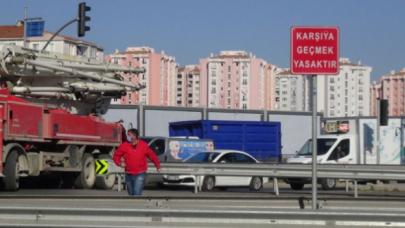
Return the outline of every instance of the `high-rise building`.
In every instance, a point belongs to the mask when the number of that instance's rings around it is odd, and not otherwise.
[[[142,73],[138,75],[134,74],[126,74],[122,75],[126,81],[130,81],[146,85],[146,88],[136,92],[131,92],[119,99],[114,100],[113,103],[126,104],[138,104],[140,103],[148,105],[175,106],[176,102],[175,88],[176,88],[177,65],[174,57],[166,55],[163,51],[157,54],[153,48],[147,47],[128,47],[125,52],[121,52],[117,51],[113,54],[109,55],[107,58],[110,62],[126,66],[138,67],[142,67],[146,69],[145,73]]]
[[[269,67],[267,62],[262,59],[256,58],[255,56],[244,51],[222,51],[217,55],[211,54],[210,57],[200,60],[200,78],[201,88],[200,99],[201,105],[213,108],[244,109],[258,109],[271,108],[265,106],[271,102],[266,101],[269,95],[265,90],[270,87],[267,83],[271,82],[265,78],[272,76],[272,67]]]
[[[264,83],[265,85],[265,89],[264,87],[265,93],[265,108],[269,110],[274,110],[275,103],[275,99],[274,98],[276,95],[275,91],[276,81],[276,75],[279,70],[280,69],[276,66],[271,64],[267,64],[264,71],[265,73],[264,77],[265,79]]]
[[[381,84],[379,81],[378,83],[374,81],[371,86],[370,89],[370,115],[373,116],[377,116],[377,105],[378,99],[381,99],[382,97],[382,89]]]
[[[375,95],[373,95],[371,99],[372,109],[372,113],[375,117],[377,114],[377,98],[388,99],[388,112],[390,116],[405,116],[405,68],[404,68],[398,72],[392,71],[389,74],[382,76],[379,83],[374,83],[371,89]]]
[[[351,62],[346,58],[340,58],[340,71],[337,76],[327,75],[321,75],[317,76],[317,107],[319,112],[323,112],[325,117],[365,116],[370,116],[370,76],[372,69],[370,66],[362,65],[360,62],[356,64]]]
[[[274,89],[273,104],[272,109],[282,111],[310,111],[311,109],[309,100],[310,98],[310,81],[308,76],[302,75],[293,75],[289,69],[284,68],[284,69],[281,68],[277,70],[275,77]]]
[[[200,68],[196,65],[186,65],[188,66],[179,67],[178,70],[176,82],[176,105],[180,106],[193,107],[200,107]]]

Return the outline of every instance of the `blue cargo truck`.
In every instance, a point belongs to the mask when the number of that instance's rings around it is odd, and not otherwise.
[[[169,124],[169,133],[171,137],[180,136],[187,136],[185,137],[195,136],[204,139],[209,139],[213,140],[215,149],[229,149],[245,151],[257,159],[263,162],[277,162],[281,161],[281,122],[247,121],[232,121],[210,120],[198,120],[196,121],[189,121],[173,122]]]

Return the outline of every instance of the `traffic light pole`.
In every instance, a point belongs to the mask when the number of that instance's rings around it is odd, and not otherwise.
[[[47,42],[41,50],[40,52],[44,52],[44,51],[51,41],[62,31],[67,27],[72,24],[78,21],[78,19],[76,18],[68,22],[63,26],[55,33],[52,36]]]
[[[27,31],[26,33],[27,27],[27,15],[28,7],[24,7],[24,17],[23,21],[24,23],[23,27],[24,25],[23,42],[23,47],[26,48],[27,48]]]

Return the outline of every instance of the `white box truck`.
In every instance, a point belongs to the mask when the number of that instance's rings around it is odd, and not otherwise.
[[[319,134],[317,140],[317,163],[322,164],[371,164],[400,165],[405,163],[404,144],[404,127],[405,119],[399,118],[390,118],[387,126],[380,126],[380,139],[378,144],[377,131],[377,118],[340,118],[338,119],[323,119],[320,125]],[[312,163],[312,139],[308,139],[302,147],[296,153],[293,157],[287,159],[287,163],[294,163],[307,164]],[[285,179],[290,185],[292,189],[298,190],[303,188],[305,184],[311,183],[310,179],[295,178]],[[327,190],[335,188],[337,180],[333,179],[320,179],[318,183],[320,183],[323,189]]]

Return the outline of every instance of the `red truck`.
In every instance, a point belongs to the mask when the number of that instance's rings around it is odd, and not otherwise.
[[[5,190],[15,190],[19,189],[21,179],[29,180],[36,176],[42,177],[42,174],[56,174],[65,187],[94,188],[108,189],[113,187],[115,180],[115,176],[96,176],[95,169],[95,159],[110,158],[113,151],[122,141],[122,126],[116,123],[106,123],[100,116],[106,112],[112,99],[119,99],[127,93],[144,89],[143,85],[133,83],[124,79],[123,74],[131,77],[135,74],[144,73],[146,69],[117,65],[110,62],[78,56],[66,56],[61,54],[34,50],[13,45],[4,45],[0,52],[0,160],[0,173]]]
[[[3,176],[4,189],[9,190],[18,190],[20,177],[38,176],[43,172],[57,172],[70,174],[70,178],[65,175],[65,182],[69,180],[79,188],[91,188],[95,185],[99,188],[105,189],[112,188],[115,180],[115,176],[100,177],[95,174],[94,158],[108,158],[115,147],[121,143],[121,125],[113,123],[108,123],[96,116],[87,116],[71,114],[65,110],[48,108],[47,105],[30,103],[21,98],[12,95],[5,89],[1,89],[0,94],[0,159],[0,171]]]

